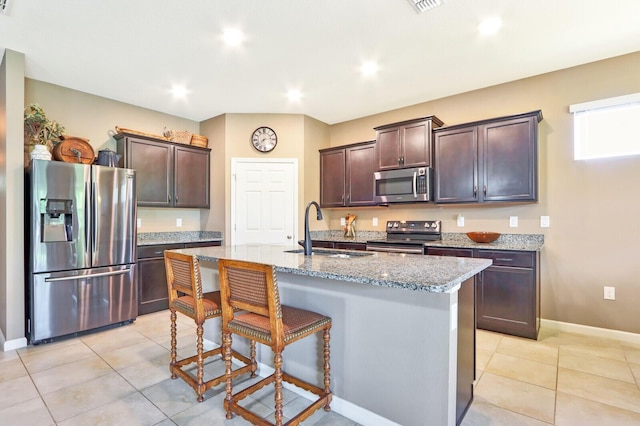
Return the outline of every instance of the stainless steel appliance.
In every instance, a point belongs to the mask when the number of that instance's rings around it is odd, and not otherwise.
[[[429,166],[428,167],[414,168],[374,172],[374,201],[379,204],[396,203],[405,203],[428,202],[431,200],[432,187],[432,170]]]
[[[367,241],[366,249],[370,251],[395,252],[402,253],[424,254],[424,244],[428,241],[432,241],[441,240],[441,221],[436,220],[434,221],[388,221],[386,228],[387,238],[380,240],[373,240]]]
[[[27,332],[30,342],[35,344],[59,337],[118,323],[130,322],[137,317],[137,290],[135,284],[136,240],[136,211],[135,170],[68,163],[57,161],[31,160],[27,175],[28,244],[27,299]]]

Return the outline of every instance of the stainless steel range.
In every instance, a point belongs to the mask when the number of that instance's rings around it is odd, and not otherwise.
[[[387,235],[386,239],[367,241],[367,250],[371,251],[394,252],[403,253],[424,254],[424,244],[428,241],[432,241],[441,240],[441,221],[436,220],[432,221],[387,221],[386,230]]]

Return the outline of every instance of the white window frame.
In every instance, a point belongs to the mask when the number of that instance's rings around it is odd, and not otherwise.
[[[573,114],[574,126],[574,160],[582,160],[627,156],[632,155],[640,155],[640,93],[627,95],[571,105],[568,110]]]

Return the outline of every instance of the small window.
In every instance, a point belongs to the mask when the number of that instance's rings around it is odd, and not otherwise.
[[[635,155],[640,155],[640,93],[573,105],[568,109],[574,114],[574,159],[580,160]]]

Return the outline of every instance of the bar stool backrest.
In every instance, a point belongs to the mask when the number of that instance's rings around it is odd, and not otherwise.
[[[202,324],[205,320],[205,311],[202,301],[203,297],[202,284],[199,262],[196,256],[172,252],[165,252],[165,265],[167,276],[167,282],[170,307],[182,295],[191,296],[193,299],[194,319],[197,324]]]

